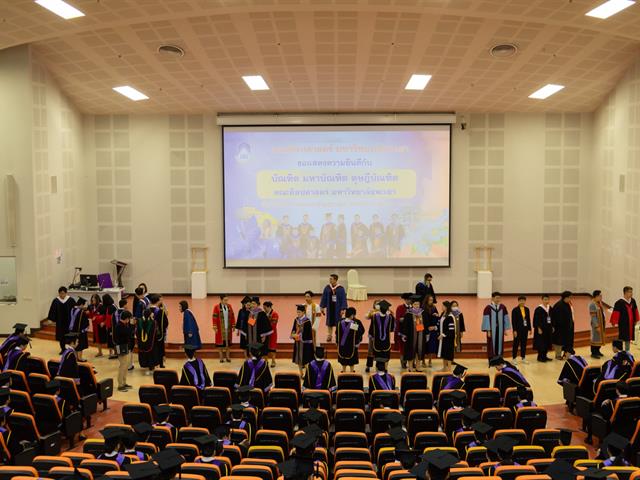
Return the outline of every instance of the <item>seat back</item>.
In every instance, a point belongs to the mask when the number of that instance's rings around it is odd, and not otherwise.
[[[76,469],[71,467],[66,467],[58,466],[54,467],[50,470],[48,475],[52,478],[56,479],[60,479],[66,476],[79,476],[86,480],[92,480],[94,479],[93,475],[91,471],[85,468],[80,468]]]
[[[201,455],[199,449],[195,444],[187,443],[182,443],[176,442],[174,443],[169,443],[166,447],[167,449],[172,448],[176,450],[184,457],[187,462],[193,462],[197,456]]]
[[[56,466],[73,467],[71,459],[65,457],[57,456],[53,456],[39,455],[34,458],[31,464],[38,472],[39,476],[46,476],[50,469]]]
[[[95,456],[93,454],[81,452],[64,452],[59,456],[70,459],[73,466],[78,467],[83,460],[90,459],[95,459]]]
[[[640,378],[634,377],[627,379],[626,382],[629,388],[629,396],[632,397],[640,397]]]
[[[334,457],[336,462],[338,461],[345,460],[366,461],[370,462],[371,458],[370,451],[366,448],[342,447],[336,449]]]
[[[29,386],[30,392],[33,394],[41,393],[42,394],[46,393],[46,384],[49,380],[48,376],[43,374],[33,373],[31,372],[27,377],[27,382]]]
[[[278,463],[284,461],[285,455],[281,448],[277,446],[249,446],[248,457],[253,458],[269,459],[274,460]]]
[[[153,370],[153,380],[155,384],[162,385],[165,387],[165,392],[171,392],[171,388],[175,385],[179,385],[179,379],[177,371],[172,369],[162,368],[157,368]]]
[[[485,475],[484,474],[481,468],[475,467],[467,467],[463,468],[451,468],[450,470],[448,480],[457,480],[461,478],[476,477]]]
[[[515,429],[522,429],[526,432],[528,437],[531,437],[534,430],[546,428],[547,418],[547,411],[542,407],[521,407],[516,412]]]
[[[475,447],[471,447],[467,449],[465,458],[469,465],[473,467],[480,465],[488,460],[486,447],[482,446]]]
[[[365,415],[363,410],[357,409],[346,408],[342,409],[336,409],[334,416],[335,430],[336,432],[345,431],[365,431],[366,426],[365,419]]]
[[[228,370],[217,370],[213,372],[212,382],[214,386],[221,387],[226,387],[232,395],[235,390],[235,386],[238,381],[237,372]]]
[[[370,405],[374,408],[384,408],[399,409],[400,403],[400,395],[397,390],[389,391],[381,390],[377,390],[370,393]]]
[[[467,398],[472,398],[474,390],[478,388],[489,388],[491,380],[489,374],[484,372],[467,372],[464,378],[464,384],[463,388],[467,393]]]
[[[122,407],[122,416],[124,424],[133,425],[143,422],[151,424],[153,420],[152,410],[150,405],[146,403],[125,403]]]
[[[460,458],[465,458],[467,448],[470,443],[475,441],[475,433],[472,431],[462,431],[454,434],[454,439],[453,445],[458,451]]]
[[[9,404],[14,411],[17,412],[24,413],[35,416],[35,412],[31,400],[29,393],[19,390],[15,390],[11,387],[9,398]]]
[[[428,384],[427,377],[425,373],[417,372],[405,372],[401,374],[400,383],[400,399],[403,403],[406,393],[411,390],[423,390],[423,391],[428,389]],[[421,408],[427,408],[426,406]]]
[[[336,408],[339,409],[344,408],[365,410],[365,399],[364,392],[359,389],[354,390],[352,389],[345,389],[343,390],[338,390],[336,393]]]
[[[548,457],[543,447],[538,445],[518,445],[513,448],[513,460],[520,465],[525,465],[529,459],[542,459]]]
[[[322,409],[328,412],[332,410],[332,400],[331,393],[327,390],[305,389],[302,395],[302,405],[306,408],[310,406],[308,395],[311,393],[321,393],[322,397],[319,402],[319,409]]]
[[[503,480],[516,480],[516,478],[522,475],[534,475],[537,473],[534,467],[525,465],[519,466],[500,466],[495,469],[495,475]]]
[[[558,446],[553,449],[552,454],[552,458],[557,459],[563,459],[568,461],[572,463],[577,460],[585,459],[589,459],[589,453],[587,449],[584,445],[571,445],[569,446]]]
[[[500,391],[496,388],[490,388],[478,388],[474,390],[471,402],[471,407],[481,413],[486,408],[497,408],[501,406],[501,400]]]
[[[261,429],[256,432],[256,433],[253,445],[260,446],[276,446],[280,447],[287,457],[290,449],[289,444],[289,440],[286,433],[282,431]]]
[[[421,431],[416,433],[412,443],[415,450],[422,452],[427,448],[434,447],[445,447],[450,445],[447,437],[444,432],[431,431],[431,432]]]
[[[169,427],[163,426],[158,425],[153,427],[153,429],[148,438],[148,441],[152,443],[160,450],[166,448],[166,445],[173,442],[173,433]]]
[[[30,373],[35,373],[39,374],[44,375],[50,378],[51,376],[47,364],[43,358],[30,355],[27,359],[27,364],[28,366],[27,371]]]
[[[193,386],[177,385],[171,386],[171,403],[181,405],[183,406],[188,418],[193,407],[200,405],[199,394],[197,388]]]
[[[24,372],[17,370],[8,369],[3,372],[9,373],[10,377],[11,387],[12,390],[17,390],[25,392],[30,393],[30,389],[28,385],[27,378]]]
[[[431,390],[434,398],[438,398],[441,389],[443,385],[444,380],[450,375],[450,373],[444,372],[434,372],[432,379],[432,383]]]
[[[465,396],[463,401],[463,405],[467,404],[466,392],[463,390],[441,390],[438,395],[438,399],[437,408],[440,415],[443,416],[444,412],[453,407],[451,394],[455,391],[462,392]]]
[[[63,414],[65,413],[60,410],[57,400],[53,395],[41,394],[35,394],[33,397],[33,407],[35,411],[35,417],[39,431],[46,435],[58,431],[63,420]]]
[[[498,408],[487,408],[482,411],[481,421],[493,427],[494,430],[513,428],[514,422],[514,418],[513,411],[509,408],[502,407]]]
[[[438,431],[439,421],[439,417],[438,412],[433,409],[413,409],[407,419],[407,430],[411,444],[417,432],[433,432]]]
[[[194,439],[202,436],[207,435],[210,433],[207,429],[198,427],[183,427],[179,429],[178,434],[177,442],[182,443],[194,443],[195,445]]]
[[[630,397],[619,400],[616,404],[613,414],[610,420],[611,430],[616,432],[628,438],[632,436],[634,432],[640,416],[640,398],[636,397]]]
[[[40,438],[40,434],[35,422],[34,417],[31,415],[17,412],[13,412],[7,419],[7,423],[11,431],[11,435],[9,448],[12,450],[11,445],[19,445],[20,441],[37,442]]]
[[[560,445],[560,431],[556,429],[540,429],[534,431],[531,438],[531,443],[534,445],[538,445],[542,446],[545,450],[547,457],[550,457],[554,448]]]
[[[207,406],[216,407],[221,413],[225,413],[230,406],[232,402],[231,394],[229,388],[218,386],[214,386],[210,387],[206,387],[203,392],[202,397],[202,405]]]
[[[430,389],[420,389],[418,390],[406,390],[403,400],[404,411],[407,416],[414,409],[433,409],[433,395]]]
[[[400,410],[384,409],[380,408],[378,409],[374,409],[371,413],[371,431],[373,435],[389,430],[392,426],[389,421],[385,419],[386,414],[394,412],[400,414]]]
[[[293,418],[291,410],[288,408],[274,407],[266,407],[262,413],[262,424],[264,429],[271,430],[277,430],[284,431],[290,439],[293,432]]]
[[[273,480],[273,475],[271,470],[269,467],[258,465],[245,464],[241,464],[233,467],[231,471],[231,476],[246,476],[257,477],[263,480]]]
[[[164,385],[148,384],[139,386],[138,393],[140,403],[148,404],[152,407],[155,406],[168,403],[167,392]]]
[[[274,407],[290,407],[295,412],[297,411],[299,403],[299,398],[296,390],[288,388],[280,388],[276,387],[271,389],[268,394],[267,401],[267,406]]]
[[[293,389],[297,394],[300,399],[302,391],[302,384],[300,376],[298,372],[293,372],[276,372],[274,376],[274,387],[276,388]]]
[[[357,390],[364,391],[364,386],[363,375],[356,373],[339,373],[337,377],[337,390]]]
[[[84,453],[88,453],[96,457],[103,453],[105,448],[103,439],[94,438],[90,438],[84,441],[82,448]]]
[[[18,476],[33,477],[38,477],[38,473],[34,467],[28,466],[0,466],[0,480],[11,480]]]
[[[91,471],[94,477],[98,477],[106,474],[107,472],[120,470],[120,465],[114,460],[110,460],[90,459],[88,460],[83,460],[80,465],[83,468]]]
[[[188,425],[188,419],[184,405],[178,404],[169,404],[171,411],[168,422],[175,427],[179,429],[180,428]]]
[[[64,377],[56,377],[54,378],[60,382],[60,396],[70,405],[75,407],[79,407],[81,398],[76,384],[73,379]]]
[[[601,373],[601,366],[586,366],[583,371],[578,385],[578,390],[577,394],[584,397],[589,398],[593,398],[594,394],[593,386],[596,379]]]
[[[367,435],[363,432],[337,432],[334,437],[334,448],[369,448],[368,442]]]
[[[190,474],[194,474],[203,476],[207,480],[219,480],[221,476],[220,468],[216,465],[200,463],[183,463],[180,468],[182,473]]]
[[[595,395],[593,401],[593,405],[601,405],[607,399],[612,399],[616,397],[615,390],[615,386],[618,380],[603,380],[598,384]]]
[[[220,411],[216,407],[210,406],[195,406],[191,411],[191,423],[193,427],[199,427],[207,429],[209,432],[213,433],[215,429],[222,423]]]

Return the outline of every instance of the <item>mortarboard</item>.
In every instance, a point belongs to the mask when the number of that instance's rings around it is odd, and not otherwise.
[[[317,405],[322,399],[326,397],[327,396],[323,393],[319,391],[307,391],[304,393],[304,397],[309,399],[309,403],[313,405]]]
[[[86,304],[86,299],[82,297],[78,297],[77,302],[76,300],[76,305],[82,305]]]
[[[568,462],[562,459],[557,459],[547,467],[543,473],[549,476],[555,480],[573,480],[580,471],[575,468]]]
[[[161,469],[152,461],[145,462],[139,462],[127,464],[123,465],[123,468],[129,473],[129,477],[133,480],[138,480],[153,479],[158,478],[161,473]]]
[[[155,405],[153,408],[156,415],[160,417],[164,417],[170,414],[171,412],[171,407],[168,405]]]
[[[484,445],[486,449],[496,454],[498,453],[499,449],[498,441],[497,439],[493,439],[485,442]]]
[[[510,456],[513,450],[513,447],[519,443],[514,439],[506,435],[503,435],[498,438],[494,440],[497,442],[497,453],[504,456],[505,455]]]
[[[251,297],[247,296],[244,296],[244,297],[241,301],[242,304],[246,304],[250,302],[251,302]]]
[[[565,428],[561,428],[559,429],[560,435],[560,444],[566,446],[571,444],[572,436],[574,430]]]
[[[391,426],[401,426],[403,419],[402,415],[396,411],[391,411],[389,412],[382,412],[381,415],[381,420],[384,421],[388,422]]]
[[[219,441],[218,437],[217,436],[208,434],[210,435],[205,435],[197,437],[193,440],[199,447],[204,448],[214,445]]]
[[[227,424],[220,424],[215,428],[214,432],[217,437],[220,438],[224,437],[229,435],[230,431],[230,426]]]
[[[54,392],[61,388],[60,387],[61,385],[59,380],[54,380],[48,381],[45,385],[45,390],[48,392]]]
[[[323,434],[323,430],[319,426],[315,424],[312,424],[307,426],[302,430],[304,433],[313,437],[317,440],[318,437]]]
[[[456,464],[459,460],[454,456],[448,453],[441,450],[435,449],[422,456],[423,459],[426,464],[427,470],[430,467],[438,471],[444,471]],[[418,476],[418,478],[424,478],[424,476],[422,477]]]
[[[242,385],[237,388],[237,392],[242,394],[246,394],[250,393],[253,389],[254,388],[250,385]]]
[[[134,425],[133,426],[134,431],[139,435],[143,437],[144,437],[153,431],[153,428],[151,424],[145,422],[141,422]]]
[[[357,312],[355,308],[353,307],[348,307],[345,312],[345,316],[348,317],[350,317],[356,315]]]
[[[184,458],[176,449],[172,448],[167,448],[157,453],[152,456],[152,460],[154,460],[158,465],[161,471],[165,472],[173,469],[177,469],[181,464],[185,462]]]
[[[454,390],[449,393],[449,395],[453,401],[454,400],[457,402],[463,402],[466,398],[466,394],[464,391],[458,390]]]
[[[619,350],[623,350],[623,341],[621,340],[613,340],[612,342],[612,346]]]
[[[387,432],[391,438],[393,442],[397,443],[402,441],[406,439],[407,435],[407,433],[400,427],[396,427],[389,429]]]
[[[284,462],[277,464],[278,469],[282,474],[285,480],[305,480],[313,473],[314,467],[313,460],[297,458],[294,457]]]
[[[620,452],[624,451],[628,444],[629,444],[629,440],[623,436],[617,433],[613,432],[608,435],[608,436],[604,438],[604,442],[607,446],[608,449],[612,447]]]
[[[376,370],[381,371],[386,371],[386,365],[387,359],[381,358],[376,358],[375,360]]]
[[[107,427],[99,432],[104,438],[106,440],[116,440],[122,437],[124,433],[123,429],[119,427]]]
[[[493,356],[489,361],[489,366],[491,367],[503,364],[505,363],[504,359],[500,356]]]
[[[479,419],[481,415],[479,412],[474,409],[470,407],[465,407],[461,412],[463,418],[471,422],[473,422]]]
[[[233,404],[232,403],[231,408],[232,413],[236,414],[240,414],[243,413],[244,409],[244,406],[241,404]]]
[[[300,414],[301,419],[303,419],[308,424],[316,424],[320,422],[323,416],[317,409],[309,409],[304,412]]]
[[[184,351],[188,353],[197,351],[199,347],[189,344],[183,346],[184,350]]]
[[[16,323],[13,327],[15,331],[15,333],[24,332],[26,329],[28,325],[23,323]]]
[[[30,342],[29,338],[23,336],[19,336],[16,340],[16,341],[15,345],[18,346],[26,345]]]
[[[324,358],[325,354],[325,348],[323,347],[316,347],[315,350],[315,357],[318,358]]]
[[[291,445],[297,449],[302,451],[312,449],[316,443],[317,437],[312,435],[306,434],[297,435],[292,439]]]
[[[406,444],[400,443],[395,449],[395,456],[398,461],[406,468],[412,468],[415,464],[421,452],[414,450],[410,449]]]
[[[251,301],[256,303],[259,304],[260,304],[260,297],[258,296],[253,296],[252,298],[251,296]]]
[[[464,374],[464,373],[467,369],[467,367],[465,367],[459,364],[454,362],[455,367],[454,368],[452,373],[456,376],[460,376]]]
[[[257,357],[263,356],[262,355],[263,347],[264,347],[262,343],[254,343],[249,345],[249,347],[251,354]]]
[[[305,312],[306,310],[306,306],[303,304],[297,304],[296,306],[296,310],[300,312]]]
[[[389,302],[384,299],[377,303],[380,306],[381,310],[388,310],[391,305]]]
[[[486,435],[491,431],[493,427],[483,422],[476,422],[471,425],[472,430],[476,433],[480,434],[481,435]]]

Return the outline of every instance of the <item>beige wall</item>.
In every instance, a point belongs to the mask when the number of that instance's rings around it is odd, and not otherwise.
[[[594,143],[588,199],[590,213],[588,235],[584,237],[585,242],[589,241],[590,267],[585,284],[590,288],[598,288],[604,291],[605,300],[611,303],[621,296],[623,286],[631,285],[640,290],[640,261],[638,257],[640,244],[640,59],[624,76],[594,115]],[[622,177],[625,189],[620,189]]]
[[[153,290],[167,292],[189,292],[190,245],[209,245],[208,291],[289,293],[322,288],[331,269],[287,269],[223,270],[220,132],[213,115],[133,116],[84,116],[85,140],[89,170],[96,172],[95,191],[99,265],[101,270],[109,270],[108,261],[115,257],[132,262],[126,279],[128,287],[145,280]],[[581,191],[587,177],[579,169],[588,162],[592,126],[590,115],[563,114],[475,114],[466,116],[468,129],[454,128],[452,170],[452,236],[451,269],[432,269],[438,290],[452,292],[475,292],[474,258],[476,245],[494,246],[495,287],[508,292],[536,292],[580,287],[578,231],[586,221],[587,210],[580,207]],[[372,292],[401,292],[411,288],[426,269],[360,269],[361,279]]]

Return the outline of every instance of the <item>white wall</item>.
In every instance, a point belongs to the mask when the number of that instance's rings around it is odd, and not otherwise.
[[[153,290],[181,293],[189,291],[190,249],[191,245],[207,245],[209,249],[208,291],[291,293],[308,288],[320,289],[333,269],[287,269],[223,270],[221,147],[220,131],[213,115],[131,116],[88,116],[84,118],[85,141],[89,171],[95,168],[96,176],[90,190],[95,192],[99,270],[109,271],[109,261],[115,257],[132,263],[126,277],[128,287],[145,280]],[[580,207],[580,197],[586,177],[579,172],[590,156],[591,116],[576,114],[475,114],[466,116],[469,129],[463,131],[455,127],[452,148],[452,233],[451,268],[432,269],[439,291],[458,292],[475,292],[475,246],[487,245],[493,246],[495,286],[507,292],[537,292],[580,288],[578,232],[586,220],[586,210]],[[372,292],[401,292],[411,288],[426,269],[361,269],[361,279]]]

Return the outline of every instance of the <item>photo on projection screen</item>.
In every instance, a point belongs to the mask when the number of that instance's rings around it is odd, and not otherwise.
[[[225,262],[226,268],[305,267],[351,267],[448,266],[450,246],[450,147],[451,125],[282,126],[253,126],[223,127]]]

